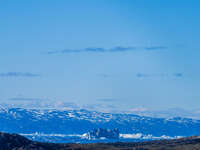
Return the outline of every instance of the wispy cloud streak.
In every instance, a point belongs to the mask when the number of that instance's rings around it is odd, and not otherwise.
[[[90,47],[82,49],[67,49],[63,50],[51,51],[47,52],[47,54],[60,54],[77,53],[112,53],[123,52],[134,51],[140,49],[142,48],[141,47],[137,47],[129,46],[126,47],[122,46],[118,46],[116,47],[110,48],[106,49],[108,48],[98,47]],[[144,47],[141,49],[145,50],[149,51],[160,50],[167,49],[167,47],[163,46],[152,46],[150,47]]]
[[[40,75],[39,74],[35,74],[27,72],[23,73],[24,72],[9,72],[5,73],[0,73],[0,77],[39,77]]]
[[[118,99],[112,98],[105,98],[101,99],[97,99],[97,101],[106,102],[111,102],[118,101]]]
[[[177,77],[183,77],[183,74],[181,73],[175,73],[174,76]]]
[[[98,53],[102,53],[111,52],[109,53],[116,52],[120,52],[131,51],[135,50],[135,47],[125,47],[119,46],[117,47],[116,47],[108,49],[100,47],[90,47],[82,49],[68,49],[57,51],[50,51],[46,53],[49,54],[58,54],[73,53],[84,53],[89,52]]]
[[[152,46],[150,47],[145,47],[145,49],[150,51],[159,50],[163,50],[168,48],[169,47],[161,46]]]
[[[175,76],[173,77],[180,77],[178,78],[183,77],[183,74],[181,73],[167,74],[163,73],[159,74],[153,74],[141,73],[137,73],[136,76],[138,78],[143,78],[156,77],[168,77],[173,76],[171,77]]]
[[[21,97],[22,98],[18,97],[14,97],[16,98],[10,98],[7,100],[14,101],[45,101],[48,99],[35,98]]]

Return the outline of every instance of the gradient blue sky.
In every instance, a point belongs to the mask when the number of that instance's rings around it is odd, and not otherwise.
[[[76,103],[82,105],[105,104],[111,106],[118,106],[119,109],[128,109],[142,107],[153,109],[164,109],[178,107],[188,109],[200,109],[200,53],[199,49],[200,37],[200,1],[194,0],[109,0],[41,0],[7,0],[0,3],[0,101],[12,103],[13,98],[21,103],[20,99],[34,101],[51,100],[53,103],[59,101]]]

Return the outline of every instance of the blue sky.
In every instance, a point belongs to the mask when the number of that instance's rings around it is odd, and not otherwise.
[[[37,0],[20,0],[16,1],[10,0],[0,2],[0,100],[3,102],[13,103],[13,99],[19,103],[26,101],[43,101],[74,103],[82,105],[99,105],[104,104],[111,107],[117,106],[118,109],[124,109],[139,108],[143,107],[153,109],[164,109],[178,107],[188,109],[199,109],[200,103],[200,77],[199,62],[200,52],[199,50],[200,36],[200,2],[195,0],[170,0],[166,1],[158,0],[157,1],[151,0],[83,0],[58,0],[60,1],[46,0],[41,1]]]

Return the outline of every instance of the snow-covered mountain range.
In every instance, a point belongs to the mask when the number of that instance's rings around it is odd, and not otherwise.
[[[172,137],[177,136],[185,136],[200,135],[200,120],[196,120],[194,119],[177,117],[175,118],[155,118],[142,116],[131,114],[121,114],[103,113],[94,111],[90,111],[82,109],[78,110],[68,110],[46,109],[33,109],[11,108],[0,108],[0,131],[8,132],[13,133],[30,134],[34,133],[53,134],[83,134],[88,132],[94,129],[101,128],[112,129],[116,128],[120,130],[120,134],[139,134],[157,136],[163,136],[163,135]]]

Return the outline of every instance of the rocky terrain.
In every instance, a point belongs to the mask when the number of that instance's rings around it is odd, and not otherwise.
[[[164,140],[156,141],[132,143],[105,143],[85,144],[64,144],[46,143],[36,142],[29,140],[26,138],[22,136],[16,134],[0,133],[0,150],[200,150],[200,137],[198,136],[173,140]]]
[[[0,108],[0,131],[9,133],[30,134],[38,133],[49,134],[79,134],[81,135],[95,129],[101,128],[108,129],[119,129],[120,134],[142,134],[142,136],[152,135],[152,137],[166,137],[187,136],[200,135],[200,120],[198,120],[187,118],[182,118],[178,117],[174,118],[155,118],[135,115],[133,114],[120,114],[104,113],[93,111],[83,110],[67,110],[45,109],[33,109],[11,108]]]

